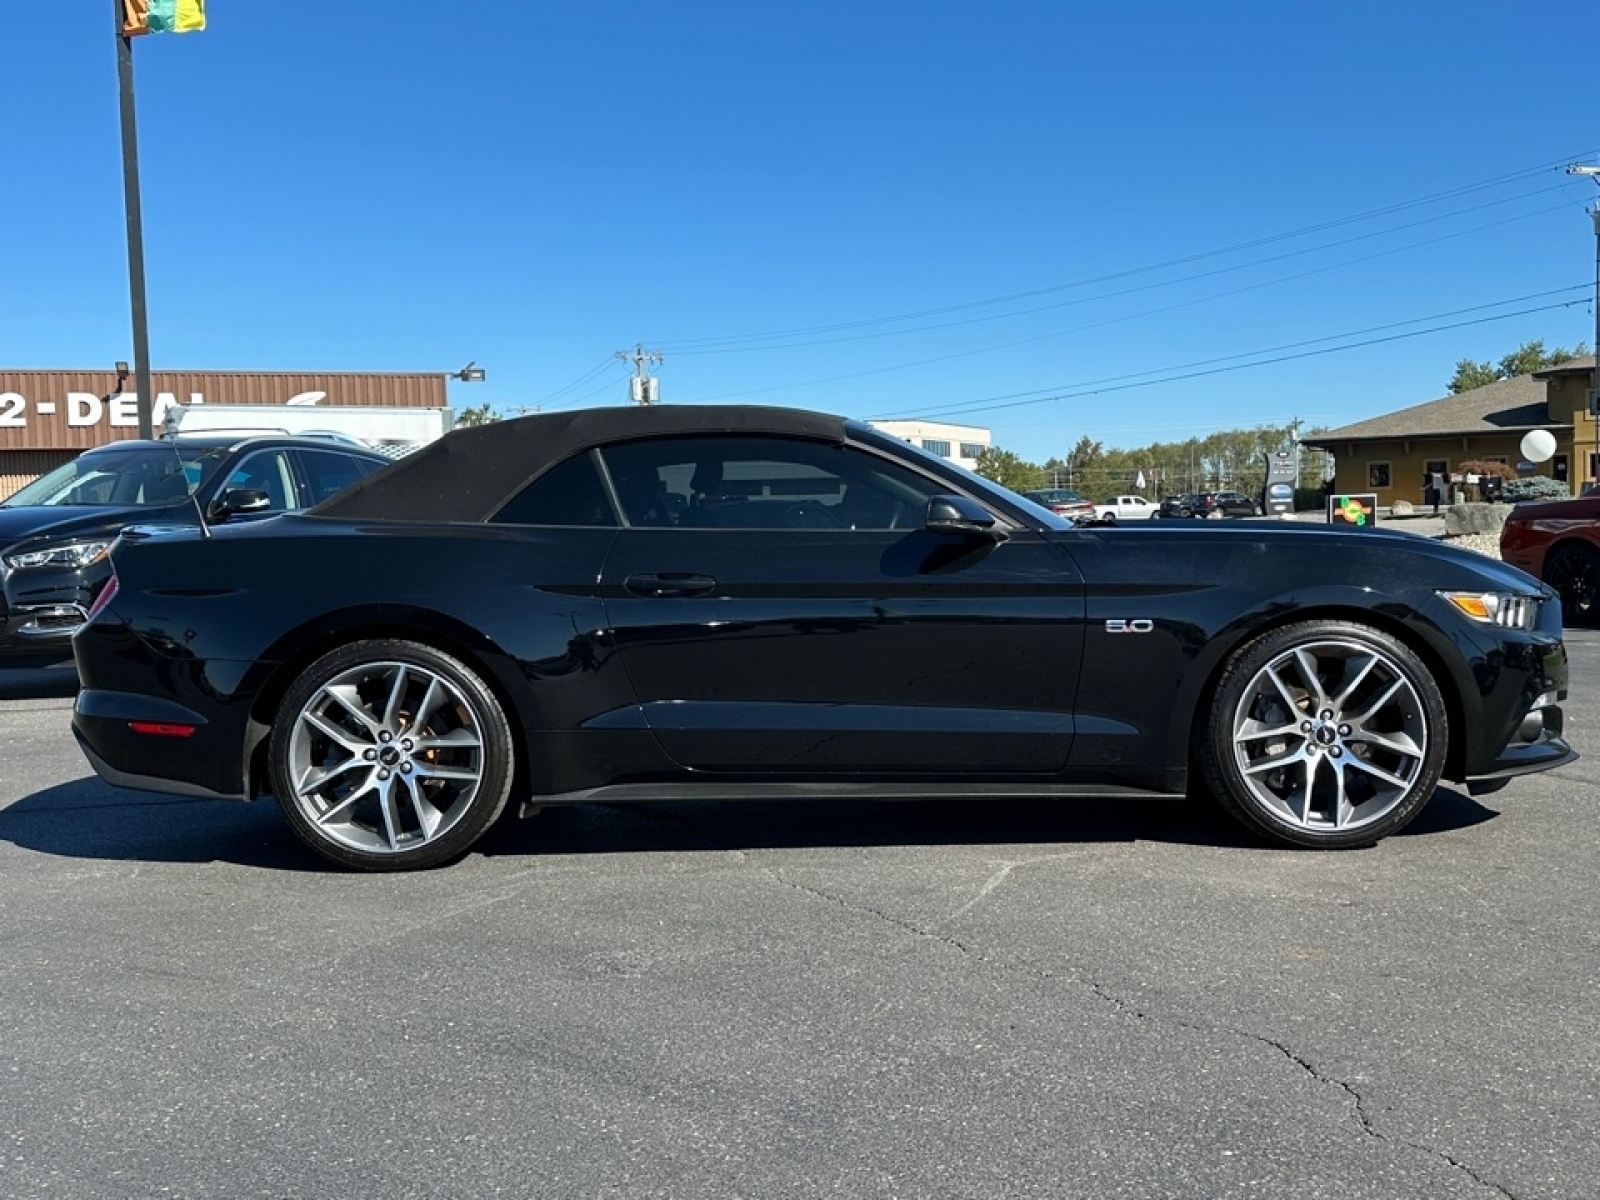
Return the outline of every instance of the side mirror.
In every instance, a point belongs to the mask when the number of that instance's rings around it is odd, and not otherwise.
[[[1004,541],[1009,535],[997,522],[993,515],[985,508],[969,498],[953,495],[942,495],[929,498],[925,511],[924,528],[930,532],[993,542]]]
[[[258,489],[241,488],[225,490],[208,508],[208,520],[223,521],[232,516],[253,514],[267,512],[271,507],[271,500],[268,492]]]

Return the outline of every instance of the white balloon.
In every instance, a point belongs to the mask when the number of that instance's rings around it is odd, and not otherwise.
[[[1557,445],[1556,438],[1548,430],[1532,430],[1523,437],[1520,448],[1524,457],[1531,462],[1538,463],[1547,461],[1553,456]]]

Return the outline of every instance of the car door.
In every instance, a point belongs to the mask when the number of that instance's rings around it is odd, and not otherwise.
[[[306,508],[315,506],[357,480],[386,464],[358,455],[331,448],[295,448],[290,454],[298,473],[301,493],[297,507]]]
[[[300,506],[299,487],[289,449],[280,445],[247,450],[225,470],[225,475],[216,485],[216,497],[223,500],[230,492],[250,491],[263,493],[267,499],[266,507],[245,513],[231,513],[229,519],[258,519],[293,510]]]
[[[664,751],[686,768],[737,772],[996,775],[1055,772],[1068,758],[1082,639],[1083,583],[1067,554],[1036,533],[1015,527],[1003,542],[934,532],[922,527],[928,498],[953,490],[949,484],[865,449],[773,436],[699,436],[638,441],[605,448],[603,458],[628,520],[605,561],[601,583],[610,627],[631,684]]]

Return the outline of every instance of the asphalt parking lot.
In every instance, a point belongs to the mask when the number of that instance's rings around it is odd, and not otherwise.
[[[1369,850],[1318,855],[1259,848],[1202,808],[1154,803],[1010,806],[777,804],[570,809],[502,827],[454,868],[392,878],[334,873],[300,850],[270,804],[239,806],[117,791],[94,779],[69,736],[70,672],[0,674],[0,1023],[0,1194],[9,1197],[1461,1197],[1572,1198],[1600,1194],[1600,835],[1594,765],[1600,762],[1600,632],[1573,632],[1568,732],[1586,759],[1477,801],[1446,787],[1410,831]]]

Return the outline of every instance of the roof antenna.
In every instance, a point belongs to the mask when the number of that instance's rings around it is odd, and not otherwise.
[[[177,413],[182,410],[177,405],[166,412],[163,422],[163,438],[169,442],[173,448],[176,464],[176,472],[179,478],[183,480],[190,501],[193,505],[197,516],[198,526],[204,538],[209,539],[212,535],[203,506],[199,498],[199,477],[193,488],[189,487],[185,463],[178,448],[181,420]]]

